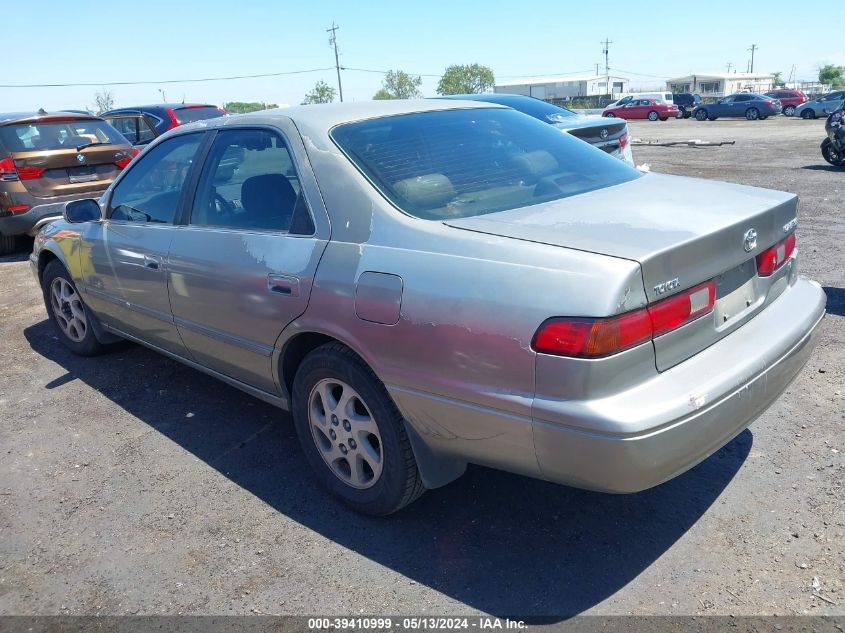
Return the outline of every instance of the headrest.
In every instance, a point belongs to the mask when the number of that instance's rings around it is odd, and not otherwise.
[[[521,171],[530,175],[537,179],[558,171],[559,165],[557,161],[548,151],[542,150],[537,150],[516,156],[512,160],[514,166]]]
[[[396,192],[414,206],[430,209],[443,206],[455,197],[455,190],[450,180],[444,174],[434,173],[401,180],[396,182],[393,186]]]

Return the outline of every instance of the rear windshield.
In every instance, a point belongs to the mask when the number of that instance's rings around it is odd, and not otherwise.
[[[101,120],[69,120],[65,121],[38,122],[0,126],[0,142],[11,152],[65,149],[97,144],[127,144],[126,139],[109,124]]]
[[[484,108],[439,111],[392,116],[341,125],[332,130],[331,137],[352,161],[392,203],[405,212],[420,218],[436,220],[469,217],[547,202],[630,181],[641,175],[633,168],[584,142],[525,114],[510,109]]]
[[[223,116],[223,112],[215,106],[205,106],[201,107],[194,107],[174,109],[174,114],[177,120],[181,124],[185,124],[191,122],[215,118]]]

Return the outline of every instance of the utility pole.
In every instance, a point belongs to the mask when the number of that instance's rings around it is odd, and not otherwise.
[[[600,75],[599,74],[599,63],[596,63],[596,76]]]
[[[343,96],[341,78],[338,52],[336,35],[336,31],[340,28],[333,22],[332,27],[325,30],[331,33],[329,40],[330,45],[333,46],[335,57],[340,102],[343,102]]]
[[[731,67],[734,65],[730,62],[726,64],[727,73],[730,73],[731,69]]]
[[[604,46],[603,53],[605,57],[606,84],[607,92],[612,100],[612,89],[610,85],[609,76],[609,45],[614,43],[608,39],[602,42],[603,46]]]
[[[750,48],[748,49],[751,53],[750,68],[750,72],[753,73],[754,71],[754,54],[756,49],[758,48],[756,44],[752,44]]]

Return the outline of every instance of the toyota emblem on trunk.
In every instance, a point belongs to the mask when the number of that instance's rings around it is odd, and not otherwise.
[[[76,157],[77,162],[81,164],[85,162],[85,156],[82,154],[77,154]]]
[[[756,248],[757,242],[757,234],[756,230],[752,228],[745,232],[744,236],[743,247],[746,252],[750,252]]]
[[[607,139],[609,133],[608,129],[604,128],[600,131],[600,135],[601,139]]]

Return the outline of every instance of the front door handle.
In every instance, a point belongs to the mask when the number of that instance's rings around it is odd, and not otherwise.
[[[161,260],[159,256],[144,254],[143,257],[144,266],[149,269],[158,270],[160,266]]]
[[[276,274],[268,274],[268,289],[271,293],[283,295],[283,296],[298,297],[300,293],[300,283],[298,278],[290,275]]]

